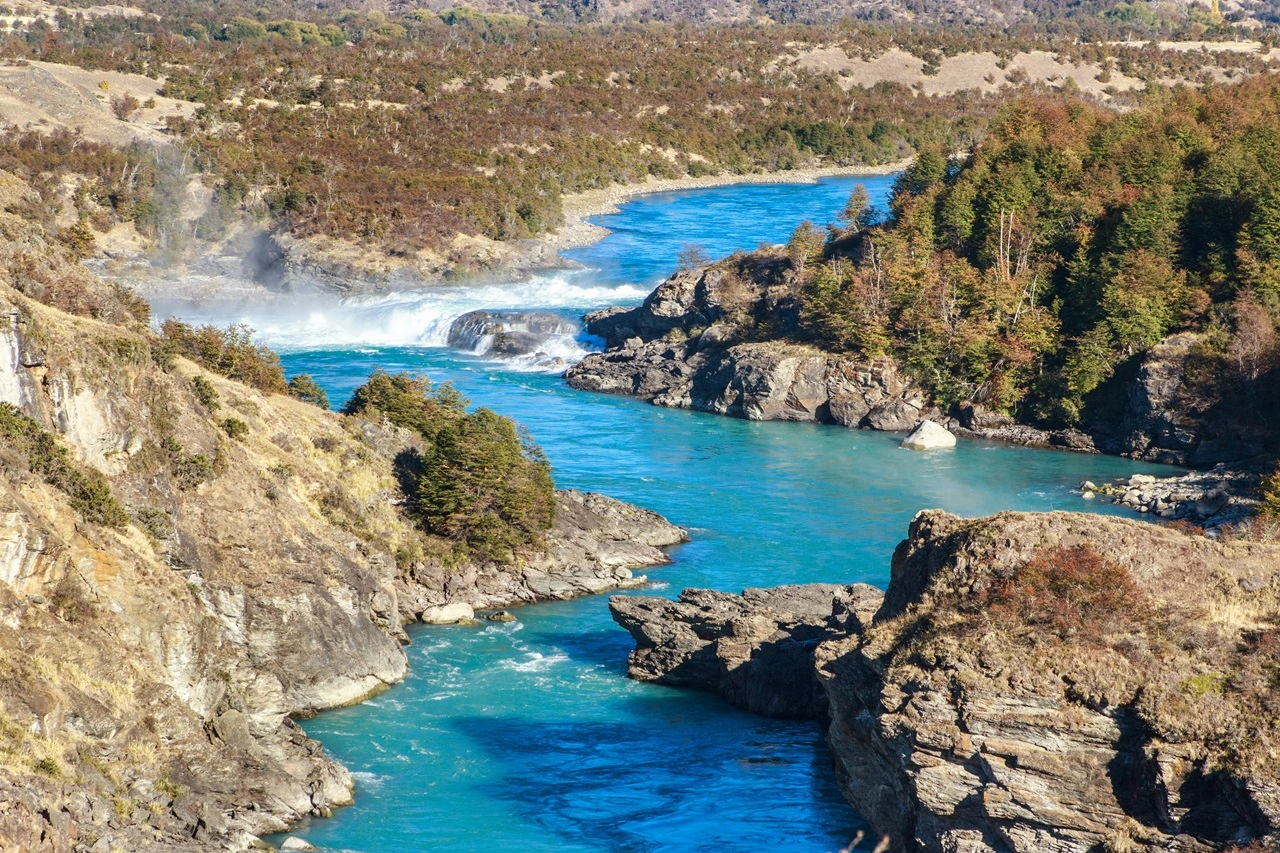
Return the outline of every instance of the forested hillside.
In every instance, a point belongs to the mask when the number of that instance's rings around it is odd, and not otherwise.
[[[1226,407],[1240,418],[1271,424],[1280,412],[1276,327],[1280,314],[1280,84],[1261,77],[1238,86],[1164,96],[1147,108],[1118,115],[1086,103],[1029,98],[1004,107],[987,137],[960,161],[926,151],[896,185],[889,221],[879,224],[855,197],[842,224],[826,235],[807,225],[797,231],[787,251],[803,298],[805,327],[825,347],[873,355],[894,352],[944,405],[971,399],[1051,425],[1096,425],[1109,419],[1122,382],[1133,377],[1143,353],[1174,331],[1197,334],[1188,369],[1187,411]]]

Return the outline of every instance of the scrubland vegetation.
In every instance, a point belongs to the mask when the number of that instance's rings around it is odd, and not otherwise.
[[[542,233],[561,222],[560,196],[613,183],[663,177],[786,170],[805,165],[873,165],[893,162],[923,147],[952,151],[979,140],[1000,98],[969,93],[920,98],[908,85],[886,82],[846,91],[835,73],[779,67],[776,61],[801,45],[840,44],[850,55],[873,58],[892,48],[907,50],[935,69],[942,57],[991,50],[1006,61],[1020,51],[1042,49],[1146,79],[1197,79],[1207,55],[1106,43],[1121,38],[1235,36],[1230,27],[1199,12],[1106,2],[1059,8],[1055,3],[1026,4],[1031,16],[1010,29],[938,22],[931,6],[916,8],[917,24],[836,18],[851,4],[784,4],[764,10],[782,24],[685,25],[678,9],[652,10],[651,21],[567,27],[599,17],[598,4],[538,4],[538,15],[486,14],[464,8],[387,14],[275,5],[156,3],[157,18],[66,18],[56,29],[39,22],[0,41],[5,55],[164,77],[163,94],[203,104],[192,118],[170,117],[169,130],[182,151],[176,159],[143,146],[120,152],[64,134],[59,139],[14,132],[0,143],[0,164],[48,184],[62,173],[90,177],[76,208],[98,231],[123,220],[169,243],[185,175],[199,169],[214,188],[215,205],[188,236],[214,240],[245,212],[301,236],[323,235],[362,240],[399,254],[443,245],[459,232],[508,241]],[[1210,64],[1243,74],[1270,67],[1261,54],[1230,52],[1214,56]],[[1115,103],[1131,104],[1145,95],[1116,93]],[[121,102],[116,112],[128,118],[132,105]]]

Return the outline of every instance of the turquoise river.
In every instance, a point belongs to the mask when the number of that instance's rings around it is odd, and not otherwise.
[[[693,585],[724,590],[810,581],[886,583],[890,553],[918,509],[935,506],[970,516],[1005,510],[1093,509],[1071,490],[1079,483],[1156,469],[1119,459],[962,441],[955,450],[915,453],[897,448],[900,436],[811,425],[747,422],[570,390],[548,363],[486,361],[443,345],[450,320],[472,309],[541,309],[576,317],[597,306],[636,303],[671,270],[682,245],[699,243],[714,257],[784,239],[801,219],[829,222],[859,181],[883,204],[891,177],[827,179],[817,184],[745,185],[639,197],[600,221],[614,233],[594,246],[565,253],[585,269],[543,274],[519,283],[473,284],[339,302],[310,298],[251,307],[230,305],[174,309],[193,320],[248,323],[282,355],[288,373],[311,372],[339,405],[372,369],[407,370],[454,382],[469,398],[527,424],[553,463],[557,485],[599,491],[654,509],[690,530],[693,542],[673,550],[674,564],[648,573],[658,595]],[[814,724],[766,720],[734,711],[711,696],[631,682],[624,676],[631,638],[611,621],[604,596],[520,608],[515,623],[411,629],[409,678],[364,705],[322,713],[304,727],[356,774],[356,804],[292,832],[326,851],[498,851],[679,851],[828,853],[842,848],[862,824],[838,792],[821,735]],[[592,342],[567,338],[553,354],[572,359]]]

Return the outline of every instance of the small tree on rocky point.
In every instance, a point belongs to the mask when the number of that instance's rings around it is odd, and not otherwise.
[[[428,531],[455,541],[473,554],[499,561],[507,561],[519,546],[536,540],[554,521],[555,498],[549,463],[539,448],[510,420],[483,408],[453,421],[438,433],[431,449],[424,454],[425,470],[417,485],[417,505]]]
[[[869,195],[864,185],[858,184],[853,189],[844,207],[838,215],[839,220],[845,224],[850,232],[859,233],[875,224],[877,216],[875,209],[871,204]]]
[[[707,252],[700,244],[688,243],[683,246],[677,256],[677,267],[682,272],[688,272],[708,264],[711,260]]]

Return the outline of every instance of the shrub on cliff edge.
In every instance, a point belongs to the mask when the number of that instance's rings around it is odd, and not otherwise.
[[[1061,639],[1088,642],[1101,640],[1125,626],[1142,620],[1146,609],[1144,596],[1126,569],[1103,556],[1087,544],[1078,547],[1043,549],[1009,575],[992,584],[981,597],[991,615],[1000,622],[1021,624],[1053,633]]]
[[[347,415],[378,415],[421,436],[426,443],[408,491],[424,531],[451,541],[456,551],[502,562],[509,561],[521,546],[534,543],[554,523],[554,488],[548,460],[529,435],[512,421],[484,408],[468,413],[465,399],[449,383],[433,389],[429,380],[404,373],[393,375],[377,370],[342,409]]]
[[[1263,484],[1259,509],[1261,514],[1273,517],[1280,518],[1280,468],[1277,468]]]
[[[326,410],[330,409],[330,403],[326,393],[314,380],[309,374],[302,373],[294,375],[289,381],[289,395],[295,398],[310,403]]]
[[[71,505],[89,522],[116,528],[123,528],[129,521],[128,515],[112,494],[110,486],[102,473],[74,464],[68,451],[54,436],[35,421],[10,404],[0,404],[0,443],[17,457],[3,460],[8,464],[21,463],[51,485],[68,495]]]
[[[268,393],[284,394],[290,391],[277,355],[267,347],[253,343],[251,329],[243,325],[233,325],[221,330],[213,325],[193,326],[171,317],[162,324],[159,339],[153,343],[153,352],[158,363],[164,365],[175,356],[185,357],[218,374],[244,383]]]

